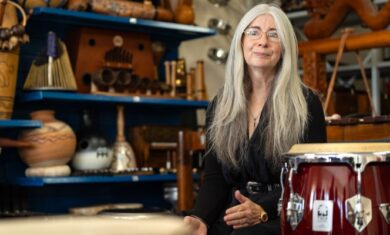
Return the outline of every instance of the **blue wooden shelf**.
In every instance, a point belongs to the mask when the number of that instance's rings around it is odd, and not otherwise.
[[[202,109],[207,108],[208,101],[193,101],[181,99],[161,98],[157,98],[134,96],[111,96],[105,95],[87,94],[68,92],[44,91],[33,91],[31,92],[25,92],[20,94],[17,98],[18,102],[25,102],[48,101],[75,102],[94,103],[105,103],[109,104],[116,103],[121,103],[127,105],[141,105],[168,106],[181,108],[185,108]]]
[[[63,25],[74,25],[78,27],[82,26],[121,30],[128,31],[133,31],[144,32],[159,37],[166,36],[180,41],[215,35],[216,31],[212,29],[203,27],[158,21],[132,18],[106,15],[90,12],[84,12],[74,11],[58,8],[53,8],[39,7],[33,9],[33,14],[29,21],[31,23],[44,21],[45,22],[57,23]]]
[[[155,174],[151,175],[138,175],[100,176],[79,176],[57,177],[20,177],[10,178],[7,182],[12,184],[21,186],[40,187],[47,185],[72,184],[97,183],[124,183],[147,182],[170,182],[176,181],[177,178],[175,174]],[[200,177],[194,176],[195,179]]]
[[[40,121],[32,120],[0,120],[0,129],[11,128],[37,128],[42,127],[42,123]]]

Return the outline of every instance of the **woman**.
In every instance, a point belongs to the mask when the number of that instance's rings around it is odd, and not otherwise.
[[[298,55],[297,40],[290,21],[283,11],[276,6],[261,4],[254,7],[243,16],[234,34],[226,67],[224,87],[209,106],[207,113],[207,139],[208,147],[205,158],[204,180],[192,216],[185,217],[185,222],[190,223],[196,230],[195,234],[279,234],[279,219],[277,213],[277,203],[281,193],[279,178],[283,153],[287,152],[294,143],[326,142],[325,120],[321,104],[317,96],[303,84],[298,74]],[[259,217],[263,212],[269,217]]]

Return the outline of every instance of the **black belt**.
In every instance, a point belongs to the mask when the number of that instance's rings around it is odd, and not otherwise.
[[[246,189],[249,194],[255,194],[263,192],[271,192],[279,188],[280,188],[280,184],[266,184],[253,181],[248,181],[246,185]]]

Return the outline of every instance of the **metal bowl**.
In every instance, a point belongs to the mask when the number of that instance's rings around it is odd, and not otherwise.
[[[208,22],[208,27],[213,29],[217,30],[219,34],[226,35],[228,34],[231,28],[231,25],[226,21],[222,19],[214,18],[210,18]]]
[[[208,51],[208,57],[215,62],[219,64],[223,64],[227,62],[226,61],[228,57],[228,52],[223,49],[219,48],[210,48]]]

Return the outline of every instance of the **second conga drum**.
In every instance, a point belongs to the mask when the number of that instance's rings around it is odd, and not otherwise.
[[[10,219],[5,219],[0,221],[0,234],[25,235],[110,235],[191,235],[192,231],[190,227],[184,223],[182,218],[170,216],[144,214],[136,217],[128,218],[120,218],[92,216],[47,216],[26,218]]]
[[[285,166],[282,172],[283,191],[280,204],[281,214],[281,235],[293,235],[329,234],[358,235],[390,234],[390,143],[341,143],[339,144],[306,144],[294,145],[286,156]]]

